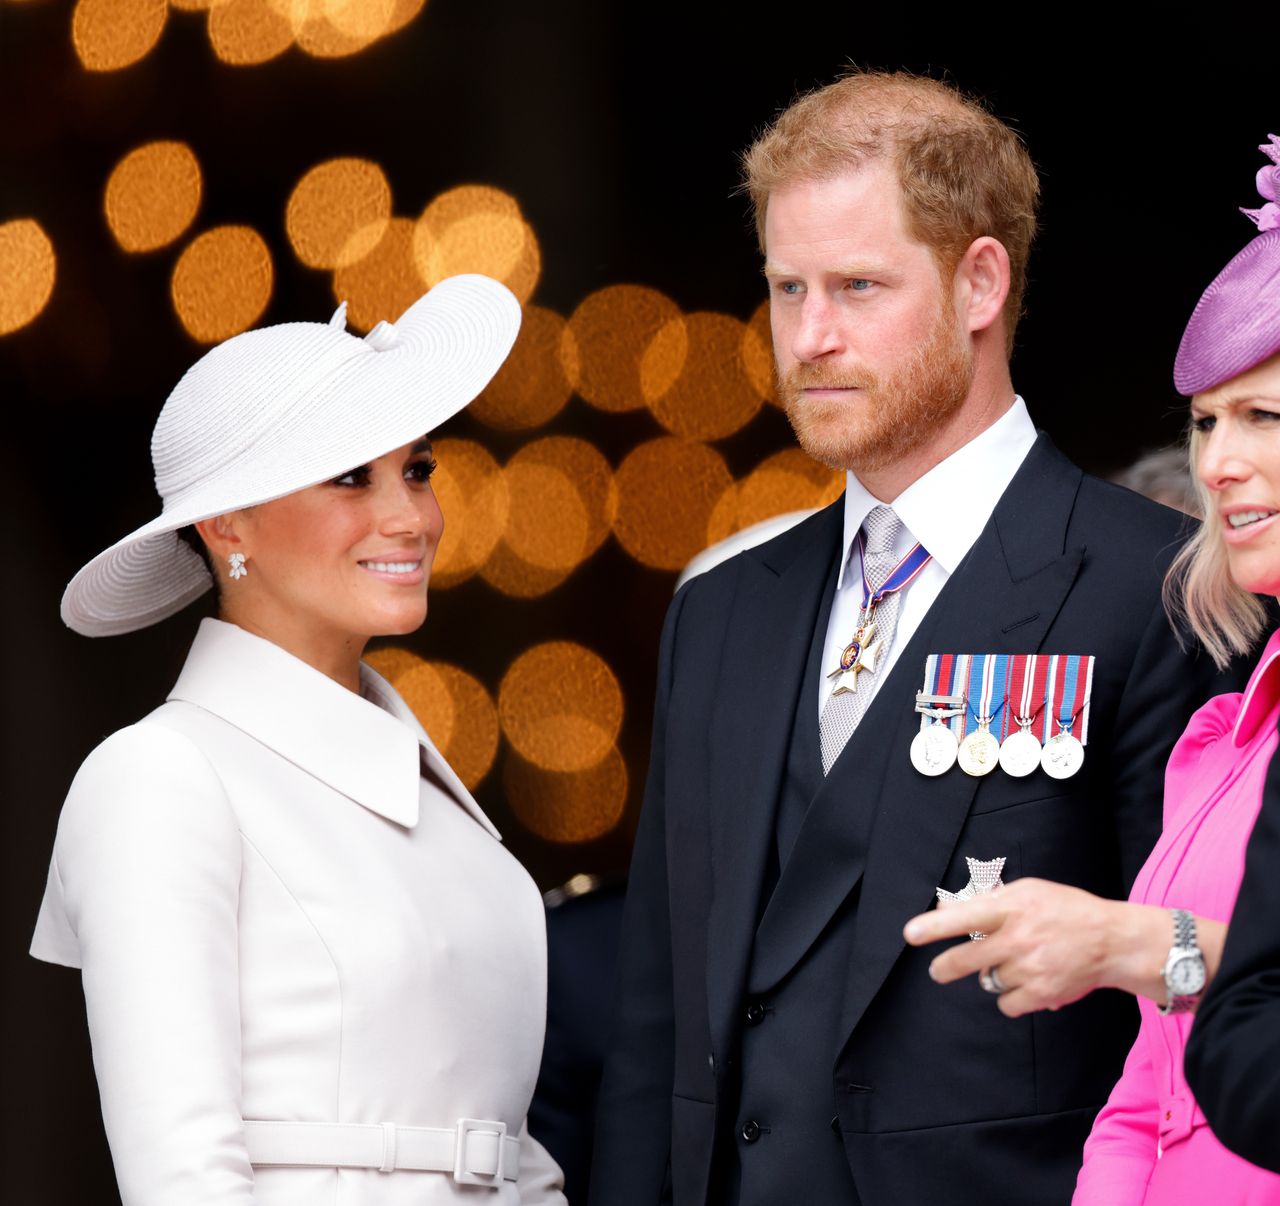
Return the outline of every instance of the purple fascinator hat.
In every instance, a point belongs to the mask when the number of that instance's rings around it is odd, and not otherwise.
[[[1280,350],[1280,137],[1270,134],[1268,143],[1258,147],[1272,162],[1257,172],[1257,189],[1266,202],[1260,208],[1240,210],[1257,226],[1259,233],[1218,275],[1199,300],[1183,334],[1174,366],[1174,381],[1179,393],[1188,396],[1209,390],[1263,362]]]

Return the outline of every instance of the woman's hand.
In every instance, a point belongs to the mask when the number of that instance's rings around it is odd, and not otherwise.
[[[947,904],[911,919],[903,930],[907,941],[915,947],[977,931],[988,935],[983,940],[956,945],[934,958],[929,974],[941,984],[988,969],[997,969],[998,982],[1004,986],[996,1004],[1010,1018],[1043,1009],[1057,1010],[1099,987],[1119,987],[1164,1003],[1165,987],[1160,974],[1172,943],[1172,926],[1167,909],[1104,899],[1077,888],[1027,877],[965,902]]]

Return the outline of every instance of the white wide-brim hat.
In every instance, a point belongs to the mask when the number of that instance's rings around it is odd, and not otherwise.
[[[62,597],[63,622],[83,635],[102,636],[135,631],[176,613],[211,588],[213,581],[201,558],[176,532],[198,521],[271,500],[332,479],[427,434],[474,399],[491,380],[514,344],[521,320],[520,304],[502,284],[478,274],[447,278],[410,306],[395,323],[380,323],[363,338],[345,332],[345,302],[329,323],[287,323],[242,333],[211,349],[187,371],[166,401],[152,435],[152,460],[163,513],[98,555],[74,576]]]

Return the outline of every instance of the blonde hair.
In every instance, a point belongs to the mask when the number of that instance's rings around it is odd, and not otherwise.
[[[1177,631],[1185,624],[1207,650],[1219,668],[1225,668],[1233,656],[1250,653],[1267,626],[1267,614],[1261,599],[1239,586],[1230,576],[1225,542],[1220,524],[1211,521],[1215,511],[1213,500],[1196,472],[1202,435],[1193,429],[1189,437],[1188,450],[1192,480],[1202,514],[1206,517],[1193,536],[1178,553],[1166,574],[1162,593],[1166,610]]]
[[[1035,233],[1039,183],[1033,162],[1018,135],[979,103],[948,84],[904,72],[854,72],[793,102],[743,155],[743,189],[750,198],[762,251],[768,196],[778,188],[799,182],[830,179],[876,160],[888,160],[896,169],[910,234],[931,249],[942,273],[950,275],[974,240],[989,235],[1004,245],[1010,260],[1010,291],[1003,314],[1008,346],[1022,312],[1030,247]]]

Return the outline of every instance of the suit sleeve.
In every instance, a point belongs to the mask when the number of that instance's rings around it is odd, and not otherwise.
[[[1181,649],[1161,602],[1157,601],[1150,615],[1127,676],[1114,723],[1114,738],[1110,752],[1109,782],[1123,884],[1127,894],[1161,833],[1164,772],[1170,753],[1194,712],[1213,695],[1238,687],[1239,666],[1219,675],[1210,658],[1198,648],[1190,653]]]
[[[246,1206],[254,1201],[253,1175],[243,1140],[240,1100],[240,1035],[237,916],[241,853],[237,823],[217,775],[191,741],[161,725],[144,723],[114,734],[91,754],[75,778],[60,819],[49,891],[31,953],[80,967],[104,1122],[124,1206]]]
[[[612,1035],[601,1082],[590,1194],[591,1206],[655,1206],[669,1194],[674,1056],[674,1017],[671,931],[666,852],[665,734],[679,615],[688,594],[688,586],[677,597],[669,611],[662,636],[648,780],[633,855],[623,918]]]
[[[1084,1158],[1071,1206],[1110,1206],[1114,1203],[1140,1203],[1145,1200],[1147,1185],[1155,1167],[1158,1148],[1158,1100],[1147,1036],[1140,1032],[1126,1060],[1123,1072],[1095,1121],[1084,1148]]]
[[[1267,772],[1262,805],[1247,847],[1244,878],[1232,915],[1219,971],[1206,993],[1190,1032],[1185,1061],[1186,1078],[1213,1132],[1225,1146],[1242,1157],[1271,1171],[1280,1172],[1280,1128],[1276,1122],[1280,1114],[1280,757],[1273,757]]]

